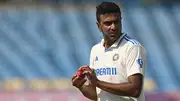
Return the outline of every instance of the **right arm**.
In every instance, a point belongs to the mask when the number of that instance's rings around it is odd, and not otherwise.
[[[75,75],[72,77],[72,85],[79,89],[84,96],[94,101],[97,101],[97,99],[96,86],[93,86],[91,82],[87,85],[85,85],[85,83],[87,80],[83,78],[79,77]]]
[[[84,84],[80,87],[78,88],[84,96],[94,101],[97,101],[97,94],[96,89],[96,85],[93,85],[90,80],[88,85],[84,85]],[[93,52],[93,48],[92,47],[90,54],[90,67],[93,67],[93,60],[94,56]],[[82,68],[85,66],[80,67]]]
[[[94,87],[91,85],[83,85],[83,86],[79,88],[79,89],[84,96],[94,101],[97,101],[97,98],[96,87]]]

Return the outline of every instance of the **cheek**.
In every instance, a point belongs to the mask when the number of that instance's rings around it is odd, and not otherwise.
[[[107,31],[106,32],[110,30],[110,26],[103,26],[103,31]]]

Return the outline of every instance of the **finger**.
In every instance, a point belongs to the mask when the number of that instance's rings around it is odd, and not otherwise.
[[[95,69],[92,69],[92,73],[95,73]]]
[[[72,81],[72,85],[75,86],[79,78],[77,77],[75,77]]]
[[[84,68],[90,67],[87,65],[83,65],[85,66],[82,66],[78,69],[81,70]]]
[[[87,80],[88,79],[83,79],[82,82],[83,85]]]
[[[84,79],[80,76],[76,76],[72,81],[72,82],[76,82],[82,79]],[[82,74],[82,76],[83,76],[83,75]]]
[[[78,76],[75,74],[72,76],[72,80],[76,77]]]
[[[90,73],[88,72],[84,72],[82,75],[90,76]]]
[[[72,81],[72,85],[78,88],[83,85],[86,81],[86,79],[82,79],[77,77]]]
[[[90,81],[91,79],[91,74],[88,72],[82,74],[86,75],[86,76]]]
[[[85,79],[84,79],[80,81],[78,87],[78,88],[82,87],[87,80]]]
[[[91,73],[92,71],[90,67],[88,65],[87,67],[83,67],[80,69],[85,70],[86,70]]]

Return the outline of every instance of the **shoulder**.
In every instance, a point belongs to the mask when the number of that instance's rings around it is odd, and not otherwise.
[[[98,53],[100,49],[101,51],[102,45],[100,41],[99,43],[95,44],[91,49],[91,50],[90,54],[93,55],[97,54],[97,51]]]
[[[127,35],[124,35],[123,39],[126,45],[131,46],[141,45],[141,43],[135,39]]]
[[[97,50],[101,49],[102,45],[101,46],[101,42],[100,42],[96,44],[91,48],[91,52],[97,51]]]
[[[126,50],[127,52],[135,48],[138,49],[146,51],[145,50],[145,49],[143,45],[137,40],[127,35],[126,34],[123,38],[123,42],[125,47],[126,47]]]

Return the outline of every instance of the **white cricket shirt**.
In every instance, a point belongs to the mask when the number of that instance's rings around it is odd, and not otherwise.
[[[146,51],[144,47],[137,41],[131,38],[125,34],[123,34],[112,46],[107,49],[103,46],[104,40],[92,47],[90,57],[90,67],[96,70],[96,75],[99,80],[112,83],[119,83],[128,82],[128,76],[130,76],[137,73],[144,75],[145,70],[146,58]],[[121,96],[110,93],[100,89],[98,87],[96,88],[98,97],[98,101],[145,101],[144,95],[143,88],[141,94],[139,98],[130,97],[126,96]]]

